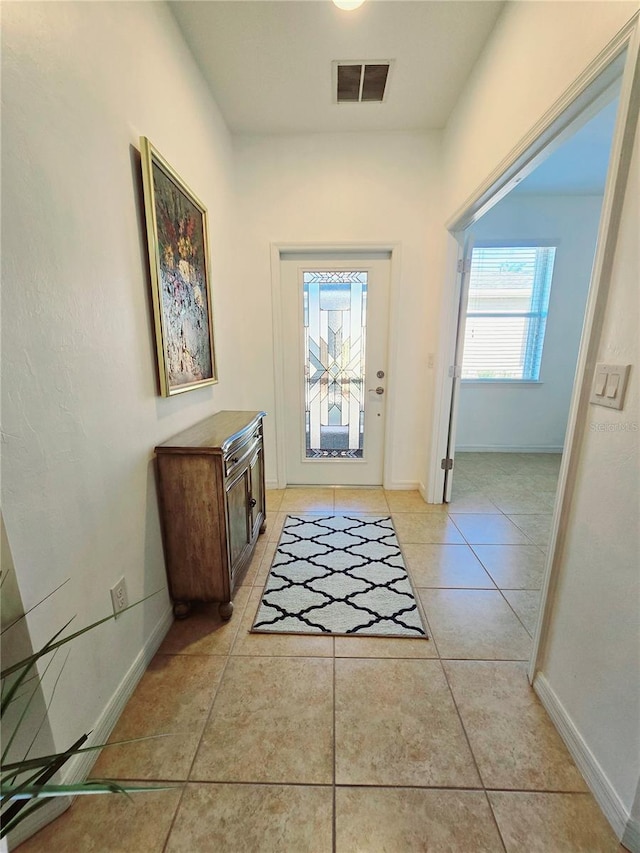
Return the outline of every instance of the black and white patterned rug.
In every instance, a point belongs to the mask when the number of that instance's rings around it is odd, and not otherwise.
[[[286,520],[252,630],[256,632],[300,633],[427,638],[390,517],[288,515]]]

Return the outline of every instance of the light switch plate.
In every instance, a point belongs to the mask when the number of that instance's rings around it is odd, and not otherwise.
[[[590,399],[589,403],[615,409],[622,409],[631,365],[618,365],[605,363],[596,364]]]

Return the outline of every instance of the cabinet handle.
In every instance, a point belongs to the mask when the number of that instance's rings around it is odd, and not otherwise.
[[[249,502],[250,507],[252,508],[256,505],[257,501],[257,500],[252,498]]]
[[[233,464],[237,464],[239,460],[239,457],[236,456],[231,458],[231,463]]]

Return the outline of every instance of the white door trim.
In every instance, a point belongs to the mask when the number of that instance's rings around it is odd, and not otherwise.
[[[453,379],[449,374],[449,369],[455,362],[457,337],[458,311],[460,302],[463,276],[460,265],[464,260],[464,231],[447,234],[445,269],[445,283],[451,283],[451,287],[446,289],[443,297],[439,327],[442,331],[437,360],[438,368],[435,380],[435,407],[431,445],[430,464],[426,500],[430,503],[443,503],[445,473],[441,467],[441,460],[446,457],[448,445]]]
[[[392,456],[395,428],[393,413],[395,409],[397,364],[397,313],[396,306],[399,289],[401,256],[401,244],[397,242],[367,242],[307,243],[273,242],[270,247],[271,265],[275,414],[277,488],[283,488],[287,486],[285,443],[284,363],[282,304],[281,255],[291,253],[299,253],[320,256],[324,254],[347,253],[352,254],[378,252],[388,252],[390,256],[390,279],[388,331],[388,375],[391,380],[387,386],[387,413],[384,443],[383,484],[384,488],[393,488]]]
[[[569,127],[579,115],[585,114],[585,124],[599,108],[599,100],[621,74],[613,64],[628,46],[632,55],[639,15],[637,12],[611,41],[520,141],[446,223],[446,228],[452,233],[465,230],[485,213],[538,166],[540,162],[565,141]],[[621,108],[624,95],[624,90],[621,94]],[[626,71],[629,67],[628,60],[625,64]]]
[[[455,467],[456,436],[461,384],[461,371],[463,360],[463,349],[465,337],[466,321],[473,247],[474,242],[473,236],[466,232],[466,236],[461,247],[461,257],[458,262],[457,272],[458,276],[457,290],[459,291],[454,344],[453,358],[449,372],[450,386],[450,408],[449,429],[444,457]],[[444,469],[444,500],[449,502],[451,498],[453,478],[453,469]]]
[[[570,124],[604,94],[612,82],[606,71],[626,49],[618,111],[602,208],[595,256],[565,440],[565,444],[541,597],[541,602],[528,672],[531,684],[543,665],[564,544],[564,539],[584,429],[590,387],[605,311],[617,235],[633,148],[634,135],[640,109],[640,12],[633,17],[492,173],[447,224],[449,232],[442,323],[443,334],[439,349],[437,387],[437,411],[431,443],[433,449],[429,473],[429,498],[438,502],[443,489],[443,473],[440,469],[440,449],[446,447],[450,406],[446,403],[450,388],[448,371],[455,345],[455,320],[459,297],[460,280],[457,270],[461,233],[509,192],[518,181],[535,168],[543,151],[558,145]],[[587,91],[602,73],[606,74],[593,90]]]

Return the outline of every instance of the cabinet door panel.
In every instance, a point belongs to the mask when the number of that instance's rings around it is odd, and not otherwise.
[[[250,466],[250,496],[252,500],[251,515],[251,530],[253,531],[257,520],[260,515],[264,513],[263,474],[262,475],[263,457],[262,447],[260,447],[257,452]]]
[[[248,500],[249,472],[245,471],[242,476],[227,488],[227,505],[229,532],[230,568],[233,568],[250,540],[247,507]]]

